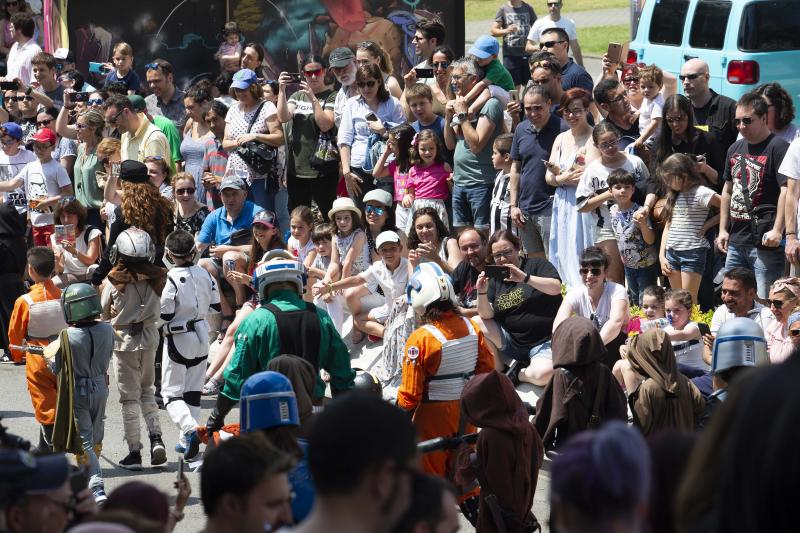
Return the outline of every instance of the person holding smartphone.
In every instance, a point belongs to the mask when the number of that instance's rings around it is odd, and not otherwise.
[[[496,231],[490,238],[487,245],[490,255],[487,259],[490,263],[478,277],[477,285],[479,324],[486,337],[500,352],[500,359],[495,362],[499,370],[506,363],[511,363],[508,372],[510,378],[542,386],[546,384],[552,374],[552,357],[549,341],[555,317],[561,303],[561,281],[554,266],[545,259],[534,257],[520,258],[521,241],[507,229]],[[494,265],[503,269],[490,268]]]

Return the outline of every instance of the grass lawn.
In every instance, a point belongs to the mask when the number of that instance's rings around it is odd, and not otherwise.
[[[609,42],[613,42],[622,43],[630,41],[630,27],[626,24],[621,25],[599,26],[578,29],[578,37],[583,55],[602,56],[607,50]]]
[[[505,0],[465,0],[466,21],[477,21],[493,19],[496,13],[498,8]],[[598,9],[628,7],[631,3],[627,0],[566,0],[562,13],[567,16],[572,12],[593,10]],[[547,15],[547,10],[546,3],[542,0],[526,0],[532,5],[538,16]]]

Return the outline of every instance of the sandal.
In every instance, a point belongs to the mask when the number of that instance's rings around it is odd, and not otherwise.
[[[218,394],[219,390],[221,384],[213,377],[211,377],[204,386],[202,390],[202,395],[214,395]]]
[[[228,316],[223,316],[221,322],[216,341],[221,342],[223,340],[228,328],[229,328],[235,318],[235,315],[226,315]],[[227,320],[227,326],[225,323]]]

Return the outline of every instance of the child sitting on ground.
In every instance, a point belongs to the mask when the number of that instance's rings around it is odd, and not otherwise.
[[[312,287],[316,283],[324,279],[330,267],[333,243],[333,228],[331,224],[324,223],[314,227],[310,236],[316,251],[316,255],[312,263],[308,268],[308,280],[307,285]],[[341,331],[344,321],[343,308],[339,300],[332,293],[320,296],[314,296],[313,303],[318,307],[327,311],[332,320],[337,331]]]

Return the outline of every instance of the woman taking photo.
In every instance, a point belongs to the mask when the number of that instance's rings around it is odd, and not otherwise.
[[[568,124],[570,129],[558,135],[554,142],[545,178],[548,185],[557,188],[553,199],[552,218],[553,229],[550,233],[549,250],[548,256],[568,287],[578,286],[581,282],[578,272],[578,260],[583,249],[593,244],[594,231],[592,216],[577,211],[576,204],[576,189],[585,168],[586,144],[592,133],[592,128],[587,121],[588,111],[591,100],[588,92],[579,88],[573,88],[563,94],[558,112]]]
[[[202,181],[203,171],[203,159],[207,142],[213,135],[204,118],[213,101],[209,93],[203,88],[196,85],[188,90],[184,99],[184,104],[188,118],[180,147],[181,159],[180,168],[194,177],[196,184],[195,196],[198,202],[207,204],[206,190]]]
[[[624,270],[616,238],[612,230],[609,208],[613,201],[613,197],[607,182],[608,174],[617,169],[622,169],[634,175],[637,189],[644,186],[649,177],[648,169],[639,157],[619,150],[620,132],[610,122],[604,121],[594,128],[591,136],[601,156],[587,165],[581,177],[576,190],[576,204],[580,213],[593,213],[595,231],[594,244],[604,250],[608,258],[608,276],[610,280],[620,284],[624,283]],[[636,201],[636,192],[633,199]]]
[[[561,304],[553,324],[553,331],[562,322],[574,314],[590,319],[598,329],[603,342],[608,352],[603,362],[610,370],[619,358],[619,348],[624,344],[626,337],[625,329],[629,319],[629,307],[625,287],[609,280],[607,275],[609,263],[606,253],[599,246],[593,246],[584,250],[580,259],[580,272],[583,282],[582,286],[573,288],[569,291]]]
[[[223,147],[229,154],[226,172],[241,176],[250,186],[250,195],[257,206],[274,211],[277,189],[268,190],[276,185],[267,176],[258,174],[249,167],[236,151],[250,141],[256,141],[277,149],[284,144],[284,134],[277,116],[277,111],[274,104],[264,100],[262,87],[258,84],[255,72],[249,69],[244,69],[237,72],[231,85],[230,94],[238,101],[231,106],[227,114]]]
[[[79,141],[76,160],[74,166],[74,180],[76,197],[87,210],[87,222],[95,227],[102,228],[103,224],[100,214],[104,198],[103,189],[98,182],[96,173],[104,170],[103,164],[98,158],[96,151],[98,145],[102,139],[105,122],[103,115],[97,111],[89,110],[80,114],[76,121],[77,135]]]
[[[418,78],[416,70],[412,69],[404,76],[405,87],[402,102],[404,107],[408,108],[407,104],[405,91],[416,83],[425,83],[430,87],[433,97],[432,103],[433,105],[432,109],[435,114],[444,117],[447,101],[455,97],[450,84],[451,64],[455,58],[453,51],[448,46],[439,46],[434,49],[430,65],[433,71],[433,78]],[[417,120],[409,109],[408,113],[409,121]]]
[[[498,230],[490,238],[487,245],[494,267],[501,267],[506,271],[491,275],[486,269],[480,273],[476,285],[478,297],[478,312],[482,323],[481,328],[485,335],[502,353],[505,359],[502,363],[515,361],[512,378],[542,386],[546,385],[553,372],[552,355],[549,341],[553,327],[553,321],[561,303],[561,281],[555,268],[546,259],[531,257],[522,259],[520,255],[521,241],[508,230]],[[496,361],[496,367],[501,368],[501,361]]]
[[[364,167],[367,160],[367,151],[370,144],[370,137],[374,135],[385,138],[390,127],[405,122],[404,112],[398,99],[390,95],[384,85],[381,72],[378,66],[373,64],[357,67],[356,80],[359,96],[349,99],[345,106],[338,134],[338,142],[343,173],[348,192],[358,205],[362,205],[361,200],[366,192],[379,187],[390,192],[393,188],[393,184],[388,182],[378,182]]]
[[[209,213],[208,207],[197,200],[196,195],[196,180],[189,172],[179,172],[172,178],[172,187],[175,200],[175,228],[187,231],[196,237],[205,219]]]
[[[449,237],[446,227],[435,209],[431,207],[422,207],[415,212],[412,219],[411,230],[408,237],[408,258],[411,271],[419,264],[423,262],[436,262],[446,273],[451,274],[464,257],[458,246],[457,239]]]
[[[390,56],[379,44],[372,41],[364,41],[359,44],[356,50],[355,54],[357,66],[368,65],[377,65],[380,69],[386,90],[397,99],[401,98],[402,90],[398,81],[393,75],[394,70]]]
[[[72,283],[86,281],[90,275],[90,267],[96,264],[101,251],[101,239],[102,233],[98,227],[88,224],[86,209],[78,199],[65,196],[55,209],[54,216],[58,223],[64,225],[71,224],[74,229],[74,234],[58,243],[56,233],[51,235],[51,245],[55,253],[56,261],[54,283],[61,289]]]
[[[287,146],[286,176],[289,201],[288,210],[292,211],[299,205],[311,205],[312,200],[316,203],[325,218],[335,198],[339,175],[338,160],[333,160],[324,167],[312,167],[310,160],[317,150],[320,134],[325,133],[331,135],[330,142],[335,145],[334,118],[334,106],[336,95],[331,84],[326,84],[327,70],[323,59],[316,55],[308,55],[303,61],[301,72],[304,78],[300,83],[300,89],[287,98],[286,90],[288,85],[296,83],[288,73],[282,72],[279,78],[279,87],[277,101],[277,111],[279,120],[283,123],[291,123],[291,144]]]

